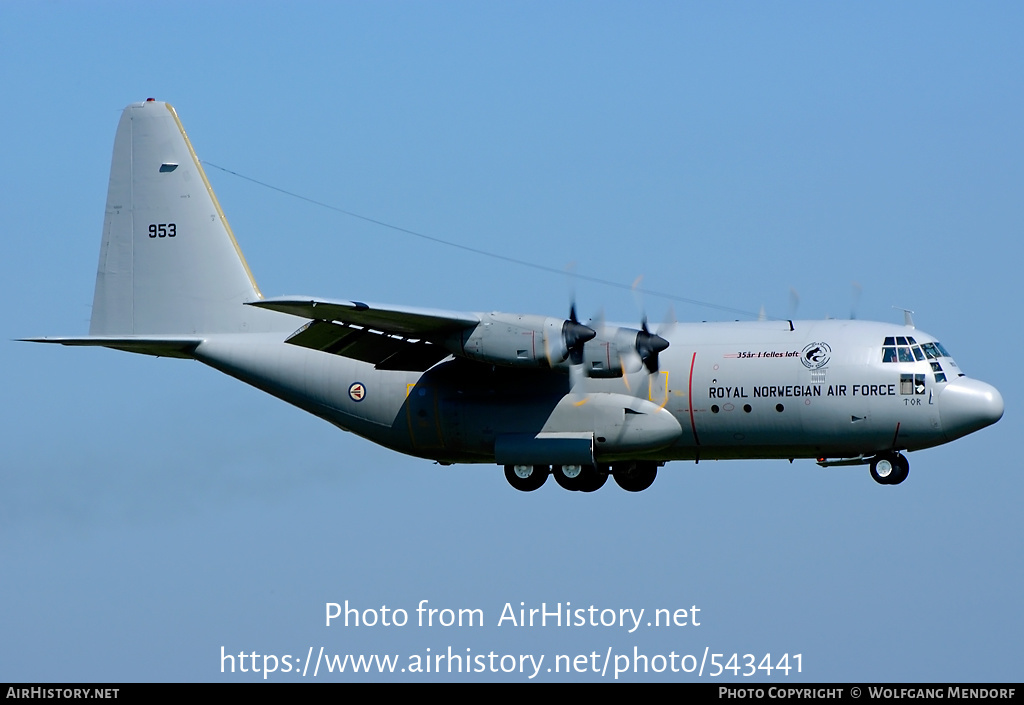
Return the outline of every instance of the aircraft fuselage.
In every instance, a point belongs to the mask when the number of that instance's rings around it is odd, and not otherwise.
[[[446,359],[424,373],[375,369],[371,364],[280,343],[279,336],[256,345],[250,336],[212,336],[195,351],[196,358],[355,433],[400,452],[448,463],[494,463],[497,439],[507,435],[592,434],[594,458],[601,463],[636,457],[659,461],[740,458],[841,458],[871,455],[880,451],[915,450],[943,444],[994,422],[1002,414],[1002,401],[994,387],[963,376],[952,357],[921,354],[922,344],[934,343],[934,338],[911,327],[872,322],[827,320],[677,324],[664,336],[671,341],[657,372],[639,371],[619,377],[587,380],[585,393],[574,398],[567,373],[554,370],[521,370],[457,358]],[[883,361],[886,339],[906,341],[909,336],[915,343],[895,346],[894,361]],[[613,437],[630,420],[637,425],[631,441]],[[640,413],[627,413],[628,404],[643,405]]]

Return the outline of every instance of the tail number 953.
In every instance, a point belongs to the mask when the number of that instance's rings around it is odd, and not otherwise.
[[[160,224],[150,224],[148,227],[148,233],[150,238],[163,238],[168,237],[173,239],[176,235],[176,223],[162,223]]]

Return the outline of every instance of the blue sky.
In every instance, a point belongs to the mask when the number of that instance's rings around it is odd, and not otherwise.
[[[5,166],[0,174],[3,400],[0,502],[0,681],[207,681],[260,679],[260,674],[221,674],[220,653],[395,653],[591,654],[800,653],[804,672],[787,681],[1019,681],[1023,536],[1017,406],[1023,386],[1008,353],[1024,347],[1019,323],[1024,61],[1019,3],[617,3],[29,3],[0,4],[0,79]],[[121,108],[151,96],[176,106],[200,158],[306,197],[439,238],[627,285],[641,275],[646,288],[727,308],[782,317],[903,320],[893,306],[913,309],[918,327],[939,337],[967,373],[999,387],[1007,409],[999,424],[950,445],[911,454],[911,478],[898,488],[877,487],[864,468],[818,468],[812,461],[670,463],[650,491],[632,496],[611,485],[592,495],[562,492],[553,483],[530,495],[511,491],[496,466],[443,468],[386,451],[199,365],[102,350],[53,348],[12,342],[21,336],[85,334],[88,324],[113,136]],[[497,310],[563,315],[573,291],[582,313],[635,321],[639,303],[628,291],[492,260],[377,227],[208,168],[208,173],[264,295],[300,293],[460,310]],[[504,604],[624,609],[701,608],[702,625],[660,629],[497,627]],[[324,627],[325,603],[347,601],[362,608],[479,608],[487,617],[483,628]],[[718,320],[734,314],[648,295],[640,303],[656,322],[672,307],[682,320]],[[526,680],[525,674],[444,674],[428,680]],[[543,673],[536,679],[609,680],[609,675]],[[647,673],[622,678],[664,680],[682,675]]]

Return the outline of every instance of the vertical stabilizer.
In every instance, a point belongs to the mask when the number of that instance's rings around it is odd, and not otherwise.
[[[115,139],[90,329],[91,336],[221,333],[250,331],[249,319],[262,318],[262,313],[242,304],[262,298],[232,232],[173,107],[153,99],[129,105],[122,114]]]

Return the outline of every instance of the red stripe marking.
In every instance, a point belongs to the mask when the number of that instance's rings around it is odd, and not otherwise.
[[[695,426],[693,406],[693,396],[692,389],[693,373],[695,364],[696,352],[694,352],[691,361],[691,366],[689,376],[688,396],[689,412],[691,423],[691,428],[696,445],[699,447],[700,443]]]

